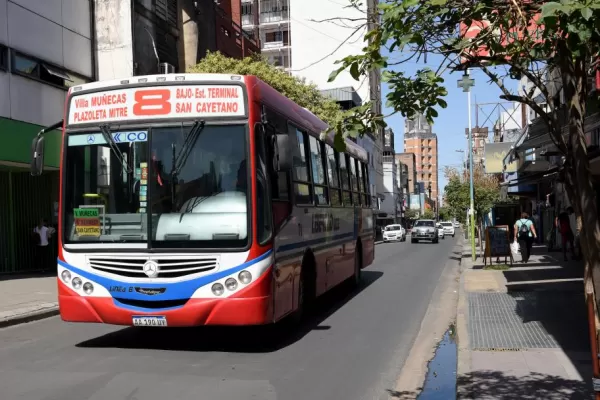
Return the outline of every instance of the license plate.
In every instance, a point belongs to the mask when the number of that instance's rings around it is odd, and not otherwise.
[[[167,327],[167,322],[166,317],[162,316],[134,316],[132,319],[134,326],[157,327]]]

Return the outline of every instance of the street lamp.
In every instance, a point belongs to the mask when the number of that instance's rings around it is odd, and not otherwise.
[[[472,259],[474,262],[476,258],[475,247],[475,232],[474,209],[474,195],[473,172],[473,160],[472,137],[471,114],[471,89],[475,84],[475,80],[470,78],[468,68],[461,79],[457,81],[457,86],[467,93],[468,111],[468,136],[470,184],[470,207],[469,211],[470,215],[470,232],[472,252]]]

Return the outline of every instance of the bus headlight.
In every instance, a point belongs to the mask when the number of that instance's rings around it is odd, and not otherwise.
[[[228,290],[233,291],[237,288],[238,284],[236,280],[233,278],[228,278],[225,282],[225,286],[226,286]]]
[[[83,291],[88,295],[92,294],[94,287],[92,283],[88,282],[86,282],[83,286]]]
[[[214,295],[219,296],[221,296],[224,292],[224,286],[220,283],[216,283],[212,285],[211,289]]]
[[[252,279],[252,276],[250,272],[245,270],[239,273],[238,278],[241,283],[246,284],[250,283]]]
[[[71,279],[71,275],[69,271],[67,270],[63,270],[61,274],[61,277],[63,281],[68,283],[70,280]]]
[[[75,290],[79,290],[82,286],[82,280],[78,277],[74,277],[72,281],[72,285]]]

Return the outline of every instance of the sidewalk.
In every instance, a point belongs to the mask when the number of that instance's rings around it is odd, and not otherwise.
[[[483,259],[479,255],[474,264],[471,259],[471,251],[469,243],[465,241],[461,266],[461,278],[457,317],[458,340],[457,399],[592,399],[592,368],[586,310],[583,291],[583,267],[581,262],[562,262],[562,253],[549,253],[544,246],[535,246],[528,264],[520,264],[520,255],[510,269],[502,271],[484,269]]]
[[[32,276],[8,276],[4,277],[0,277],[0,328],[2,327],[49,317],[58,314],[57,291],[57,285],[56,276],[50,276],[38,277]]]

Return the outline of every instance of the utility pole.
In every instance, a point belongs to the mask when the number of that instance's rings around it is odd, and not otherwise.
[[[468,68],[461,79],[457,81],[457,86],[467,93],[468,113],[468,129],[469,161],[470,183],[470,207],[469,211],[470,219],[470,234],[472,254],[472,259],[474,262],[476,258],[475,235],[474,201],[473,163],[473,144],[472,135],[471,112],[471,89],[475,84],[475,80],[470,78]]]

